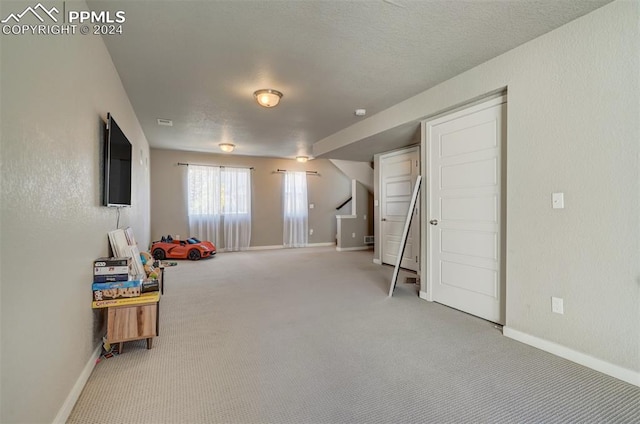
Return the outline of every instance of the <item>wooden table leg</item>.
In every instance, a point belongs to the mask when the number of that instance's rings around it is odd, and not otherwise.
[[[118,345],[118,354],[122,354],[123,352],[123,342],[119,342]]]
[[[153,338],[148,338],[146,339],[147,343],[147,349],[151,349],[152,348],[152,344]]]

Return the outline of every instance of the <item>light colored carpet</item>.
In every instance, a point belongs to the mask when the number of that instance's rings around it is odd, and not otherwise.
[[[387,297],[392,268],[373,265],[371,252],[336,252],[331,247],[218,254],[214,259],[192,262],[184,261],[166,271],[167,287],[161,302],[160,333],[151,350],[146,350],[144,341],[125,343],[124,354],[98,363],[70,417],[69,423],[508,423],[567,423],[640,422],[640,392],[639,388],[501,336],[493,324],[446,307],[419,299],[415,287],[400,280],[393,298]]]

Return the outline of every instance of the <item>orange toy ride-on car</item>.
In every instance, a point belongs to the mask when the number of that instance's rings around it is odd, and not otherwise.
[[[175,240],[170,237],[162,237],[161,241],[152,242],[151,252],[154,258],[158,260],[171,259],[184,259],[197,260],[215,255],[216,251],[216,247],[210,241],[201,241],[193,237],[186,240]]]

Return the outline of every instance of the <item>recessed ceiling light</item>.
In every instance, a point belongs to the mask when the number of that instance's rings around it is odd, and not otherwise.
[[[157,121],[158,125],[163,126],[172,126],[173,124],[172,120],[168,119],[166,119],[158,118]]]
[[[235,149],[235,145],[231,143],[222,143],[220,144],[219,145],[220,149],[224,152],[230,153],[231,152]]]
[[[366,114],[366,109],[356,109],[354,113],[355,113],[356,116],[365,116]]]
[[[254,97],[258,103],[260,105],[264,107],[269,108],[274,107],[278,105],[283,95],[282,93],[276,90],[270,89],[262,89],[254,92]]]

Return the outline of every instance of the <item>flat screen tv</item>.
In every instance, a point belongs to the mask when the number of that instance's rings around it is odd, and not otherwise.
[[[118,207],[131,206],[131,187],[132,165],[132,146],[128,139],[117,124],[112,115],[109,113],[107,119],[105,135],[104,152],[104,186],[103,205],[111,207]]]

